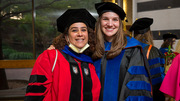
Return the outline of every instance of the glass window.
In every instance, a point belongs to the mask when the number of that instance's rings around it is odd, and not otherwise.
[[[11,89],[16,88],[20,86],[22,87],[26,87],[32,68],[26,68],[26,64],[27,66],[30,60],[26,60],[26,63],[24,59],[34,59],[38,57],[38,55],[48,48],[54,38],[59,34],[57,31],[56,24],[56,20],[63,12],[69,8],[85,8],[89,10],[94,16],[97,16],[94,6],[94,4],[101,1],[102,0],[0,0],[0,13],[1,11],[0,20],[0,59],[9,60],[7,64],[12,64],[11,66],[16,66],[20,64],[21,64],[21,67],[12,69],[13,68],[9,66],[10,69],[0,69],[1,74],[0,79],[1,85],[0,83],[0,88],[7,89],[9,85],[10,90]],[[22,60],[22,62],[21,63],[16,61],[16,60]],[[34,50],[33,46],[35,46],[35,56],[34,54]],[[6,67],[5,61],[0,62],[3,63]],[[32,44],[35,42],[35,45]],[[15,62],[12,63],[12,61],[15,61]],[[35,39],[35,41],[32,40]]]
[[[31,59],[33,58],[32,47],[32,28],[31,11],[31,7],[32,9],[31,3],[32,5],[31,1],[26,0],[0,0],[1,9],[0,24],[0,31],[1,37],[0,41],[2,42],[1,44],[3,56],[4,59],[13,59],[11,60],[18,59]]]
[[[36,0],[32,3],[33,0],[0,0],[1,9],[0,26],[0,31],[1,37],[0,39],[2,43],[1,44],[4,59],[14,60],[21,59],[33,59],[33,28],[34,28],[35,43],[35,47],[36,57],[46,49],[47,49],[52,42],[53,38],[54,38],[59,34],[57,31],[56,24],[56,20],[63,12],[69,8],[85,8],[89,10],[96,18],[97,15],[94,6],[94,4],[101,1],[102,0]],[[32,16],[32,4],[35,4],[34,5],[34,16]],[[34,18],[35,24],[34,22],[34,27],[32,22],[32,18]]]

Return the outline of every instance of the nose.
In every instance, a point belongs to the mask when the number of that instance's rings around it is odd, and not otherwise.
[[[83,34],[81,30],[78,31],[78,36],[82,36]]]
[[[108,20],[108,21],[107,25],[110,26],[114,25],[113,24],[112,20]]]

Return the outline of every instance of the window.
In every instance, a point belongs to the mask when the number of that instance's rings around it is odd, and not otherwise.
[[[94,16],[97,16],[95,9],[94,4],[101,1],[102,0],[33,0],[20,0],[0,0],[1,8],[1,14],[0,21],[1,19],[0,30],[1,37],[0,39],[2,43],[1,44],[0,42],[4,60],[5,59],[13,60],[20,59],[33,59],[33,34],[34,32],[35,52],[35,57],[37,58],[40,53],[47,49],[52,42],[53,38],[54,38],[59,34],[57,31],[56,24],[56,20],[63,12],[69,8],[85,8],[91,12]],[[34,7],[33,11],[32,7]],[[34,11],[34,13],[31,12]],[[35,23],[32,22],[34,21]]]

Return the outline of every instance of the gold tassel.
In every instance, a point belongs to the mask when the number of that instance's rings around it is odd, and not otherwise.
[[[158,34],[160,36],[161,35],[160,30]]]
[[[123,29],[126,33],[127,28],[126,30],[126,23],[124,19],[123,24]]]
[[[117,1],[113,0],[103,0],[103,2],[110,2],[115,3]]]

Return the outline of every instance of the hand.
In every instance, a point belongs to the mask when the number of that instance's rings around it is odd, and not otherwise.
[[[52,50],[56,48],[52,45],[51,44],[49,48],[46,49],[48,50]]]

